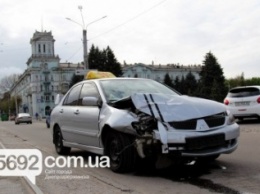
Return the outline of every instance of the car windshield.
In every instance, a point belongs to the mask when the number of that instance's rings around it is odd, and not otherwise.
[[[246,97],[260,95],[260,93],[259,89],[251,87],[247,87],[249,88],[239,88],[231,89],[229,93],[228,92],[228,97],[238,98],[239,97]]]
[[[130,96],[135,93],[157,93],[173,95],[179,95],[178,93],[163,85],[153,80],[139,79],[113,79],[109,80],[104,80],[100,81],[101,86],[107,101],[108,102],[113,102]]]

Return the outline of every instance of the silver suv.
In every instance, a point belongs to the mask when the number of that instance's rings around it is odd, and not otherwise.
[[[83,81],[74,85],[67,93],[57,106],[53,110],[51,116],[51,125],[53,136],[53,142],[58,154],[68,154],[72,148],[78,148],[99,154],[109,156],[110,160],[110,168],[116,172],[123,172],[131,170],[141,158],[152,158],[168,157],[176,160],[213,159],[217,158],[220,154],[232,153],[238,146],[239,126],[235,123],[232,115],[228,112],[223,104],[208,100],[180,95],[175,91],[153,80],[148,79],[130,78],[106,78],[104,79],[96,79]]]

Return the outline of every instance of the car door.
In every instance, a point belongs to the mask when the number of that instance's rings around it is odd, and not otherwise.
[[[60,118],[60,122],[59,124],[62,131],[63,136],[64,140],[71,142],[76,142],[77,140],[76,133],[77,135],[77,129],[78,127],[76,122],[75,121],[75,112],[77,108],[78,104],[78,101],[82,85],[83,84],[79,84],[79,85],[74,86],[67,95],[64,100],[62,106],[60,106],[58,112],[59,110]]]
[[[83,144],[89,146],[93,146],[98,147],[99,145],[98,133],[99,131],[99,119],[100,107],[96,106],[84,106],[82,105],[82,101],[83,97],[95,97],[100,100],[100,95],[96,86],[95,83],[90,81],[83,84],[80,94],[78,102],[78,105],[74,113],[74,118],[75,118],[74,122],[77,127],[77,134],[75,134],[78,143]]]

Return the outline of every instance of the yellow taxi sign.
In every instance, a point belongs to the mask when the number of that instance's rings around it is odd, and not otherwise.
[[[110,72],[94,71],[90,71],[86,74],[85,78],[86,80],[93,79],[109,78],[115,78],[116,76]]]

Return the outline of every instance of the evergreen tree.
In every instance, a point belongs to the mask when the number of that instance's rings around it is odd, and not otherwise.
[[[110,48],[109,46],[103,51],[105,54],[106,58],[105,65],[104,69],[107,71],[112,72],[115,76],[120,77],[122,74],[121,65],[117,60],[113,52]]]
[[[84,75],[77,75],[73,74],[73,75],[70,82],[69,88],[73,86],[75,84],[83,80],[84,79]]]
[[[109,46],[101,51],[100,52],[99,48],[92,45],[90,49],[89,56],[88,55],[89,63],[89,68],[91,69],[95,69],[101,71],[107,71],[111,72],[116,76],[118,77],[122,75],[122,72],[121,65],[117,60],[113,52],[110,48]]]
[[[173,84],[171,79],[168,73],[166,73],[164,79],[164,84],[170,87],[171,88],[173,88]]]
[[[188,95],[194,95],[197,87],[197,81],[194,75],[190,72],[186,75],[185,83],[186,91],[187,96]]]
[[[91,47],[88,55],[89,69],[94,69],[102,71],[101,70],[105,67],[103,67],[105,62],[105,60],[104,53],[101,52],[97,46],[96,48],[93,44]]]
[[[186,81],[184,76],[182,74],[181,82],[180,80],[179,92],[184,95],[186,95],[187,94]]]
[[[218,65],[217,58],[210,52],[206,54],[205,59],[203,63],[202,69],[200,73],[200,78],[198,90],[198,96],[202,97],[203,98],[207,98],[221,102],[222,102],[227,92],[227,88],[225,84],[225,78],[223,74],[223,70],[219,64]],[[218,93],[218,95],[217,96],[214,94]],[[214,87],[213,89],[213,85],[214,83]]]
[[[174,81],[174,82],[173,86],[176,91],[181,92],[180,89],[181,91],[181,87],[179,77],[177,76]]]

